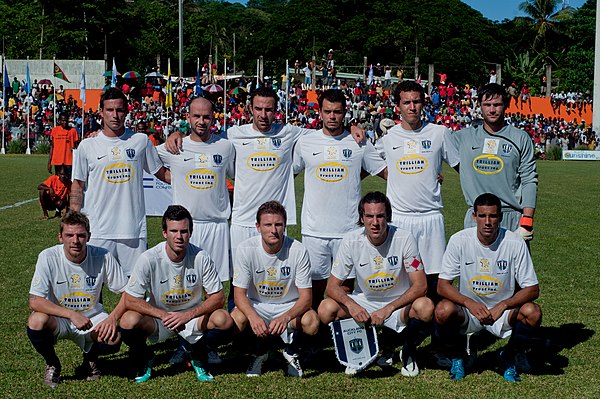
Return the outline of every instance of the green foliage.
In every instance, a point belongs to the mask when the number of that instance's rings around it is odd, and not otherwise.
[[[50,143],[47,141],[43,140],[36,142],[36,143],[33,148],[33,153],[38,154],[49,154],[50,150]]]
[[[26,146],[24,142],[20,140],[10,140],[12,141],[8,142],[5,149],[8,154],[24,154],[26,150]]]
[[[591,149],[586,145],[577,145],[575,148],[575,150],[586,151]]]
[[[506,73],[507,81],[515,81],[519,87],[526,82],[532,90],[537,90],[539,78],[540,75],[544,73],[544,66],[541,61],[541,56],[537,56],[531,59],[529,51],[526,51],[522,53],[513,53],[513,58],[507,59],[505,61],[503,73]]]
[[[562,159],[562,147],[557,145],[550,145],[546,147],[545,156],[545,160],[557,161]]]

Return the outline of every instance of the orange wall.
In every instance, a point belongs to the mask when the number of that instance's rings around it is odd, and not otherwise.
[[[519,106],[515,105],[514,100],[512,100],[507,112],[514,113],[519,112],[522,114],[542,114],[546,117],[553,117],[564,118],[565,121],[569,122],[575,119],[579,122],[581,119],[585,119],[587,125],[592,123],[592,114],[591,106],[588,104],[586,108],[586,112],[579,113],[578,111],[567,113],[564,105],[561,105],[560,112],[554,112],[551,105],[549,97],[531,97],[531,110],[528,106],[527,103],[523,104],[519,101]]]

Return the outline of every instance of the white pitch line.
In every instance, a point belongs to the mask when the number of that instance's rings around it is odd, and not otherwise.
[[[18,202],[11,205],[8,205],[0,207],[0,211],[12,208],[15,208],[28,203],[38,200],[38,198],[34,198],[30,199]]]

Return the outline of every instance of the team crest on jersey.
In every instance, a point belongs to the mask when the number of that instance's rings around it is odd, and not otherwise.
[[[352,352],[359,354],[364,348],[364,346],[362,338],[355,338],[349,341],[349,346]]]
[[[408,154],[415,154],[419,152],[419,148],[418,143],[416,140],[410,139],[405,141],[405,153]]]
[[[398,256],[389,256],[387,259],[390,265],[392,266],[396,266],[398,263]]]
[[[339,159],[339,155],[338,148],[334,146],[327,146],[329,147],[325,147],[325,159],[328,160],[335,160]]]
[[[74,274],[70,276],[71,282],[71,287],[80,287],[81,285],[81,276],[78,274]]]
[[[280,269],[280,275],[284,278],[286,278],[290,276],[291,272],[291,268],[288,266],[282,266]]]
[[[186,276],[186,280],[189,285],[194,285],[196,283],[197,279],[197,275],[195,274],[189,274],[187,275]]]
[[[502,150],[504,154],[509,154],[511,152],[513,148],[512,144],[503,144],[502,146]]]
[[[383,267],[384,259],[382,256],[379,255],[374,258],[373,259],[374,264],[376,269],[379,269]]]
[[[422,140],[421,143],[422,148],[426,150],[429,150],[431,148],[432,142],[429,140]]]
[[[506,273],[507,271],[508,265],[508,261],[506,260],[497,260],[496,264],[499,271],[499,273]]]
[[[112,159],[121,159],[121,149],[118,147],[113,147],[111,150]]]
[[[91,288],[95,286],[97,277],[93,276],[86,276],[85,280],[86,284],[87,287]]]
[[[277,278],[277,270],[275,266],[271,266],[266,269],[267,277],[268,280],[276,280]]]
[[[221,165],[223,160],[223,156],[219,154],[214,154],[213,157],[214,164],[217,166]]]
[[[278,149],[281,145],[282,142],[280,138],[272,138],[271,141],[274,148]]]
[[[489,274],[491,271],[490,264],[490,260],[486,258],[480,258],[478,259],[479,273],[484,273]]]
[[[182,285],[182,277],[181,275],[177,275],[173,277],[174,286],[177,287],[181,287]]]
[[[342,153],[344,157],[344,158],[349,159],[352,157],[352,150],[350,149],[344,149],[343,148]]]
[[[255,149],[267,149],[267,147],[268,139],[263,137],[264,138],[258,138],[255,145]]]
[[[134,159],[135,157],[136,152],[135,149],[129,148],[127,150],[126,148],[126,153],[129,159]]]

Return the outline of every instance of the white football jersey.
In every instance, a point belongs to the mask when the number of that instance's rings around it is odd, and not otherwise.
[[[120,293],[124,291],[127,283],[127,278],[116,259],[106,250],[102,248],[88,245],[86,258],[79,264],[71,262],[65,257],[63,244],[47,248],[39,254],[29,293],[47,299],[56,304],[80,313],[89,318],[105,311],[102,305],[99,301],[103,284],[107,285],[112,292]]]
[[[272,200],[277,200],[285,206],[287,213],[287,225],[296,225],[296,211],[295,194],[292,169],[292,158],[293,148],[299,137],[308,131],[291,125],[283,125],[273,124],[270,132],[262,133],[254,129],[252,123],[240,126],[234,126],[228,130],[228,137],[234,146],[236,152],[234,201],[232,213],[232,224],[248,227],[255,227],[256,213],[262,203]]]
[[[234,270],[233,285],[247,290],[247,297],[256,302],[277,304],[293,302],[299,298],[298,288],[311,288],[312,286],[308,253],[301,243],[287,236],[280,251],[274,255],[269,254],[262,248],[262,236],[256,236],[248,239],[240,244],[234,258]]]
[[[382,171],[386,165],[369,141],[361,145],[357,143],[350,133],[346,131],[335,137],[323,134],[322,129],[313,131],[299,138],[294,151],[294,175],[305,169],[304,180],[304,195],[301,218],[302,234],[318,237],[335,238],[340,238],[346,233],[355,229],[358,218],[358,204],[361,198],[361,173],[363,169],[371,175],[375,175]]]
[[[477,228],[473,227],[458,232],[450,238],[443,260],[442,269],[439,275],[439,279],[452,280],[459,277],[459,289],[460,293],[491,308],[500,302],[513,296],[516,288],[516,284],[523,288],[533,286],[538,284],[532,261],[525,242],[518,234],[501,228],[497,239],[491,246],[487,247],[482,244],[477,237]]]
[[[129,280],[126,292],[137,298],[143,298],[146,292],[150,293],[149,303],[155,307],[168,311],[182,311],[201,305],[204,289],[209,295],[222,290],[222,285],[212,261],[205,251],[191,244],[187,247],[187,254],[183,261],[179,263],[172,262],[168,257],[166,251],[166,242],[162,242],[143,253],[135,265]]]
[[[231,210],[229,196],[226,181],[226,176],[233,177],[234,171],[235,151],[232,145],[224,136],[213,136],[206,142],[193,141],[189,136],[183,139],[183,145],[184,151],[177,155],[169,153],[162,145],[157,148],[159,157],[171,171],[171,183],[173,190],[173,203],[184,206],[191,214],[194,221],[203,221],[220,222],[229,219]]]
[[[101,131],[96,137],[83,140],[78,147],[74,161],[72,178],[88,183],[82,211],[89,217],[92,237],[106,239],[146,238],[146,229],[145,206],[143,188],[143,170],[153,175],[161,168],[162,164],[154,147],[146,135],[126,129],[122,136],[113,138],[105,136]]]
[[[443,206],[441,188],[438,177],[441,172],[443,159],[453,168],[459,163],[459,156],[456,144],[452,138],[449,130],[444,126],[424,123],[420,129],[413,131],[407,131],[399,125],[394,126],[387,134],[377,141],[376,147],[382,157],[386,159],[388,167],[388,174],[387,195],[391,202],[394,215],[405,213],[424,213],[441,210]]]
[[[351,232],[345,235],[342,241],[333,265],[331,274],[341,280],[345,280],[354,273],[356,277],[354,294],[363,294],[368,300],[388,303],[400,297],[411,286],[408,274],[423,269],[423,265],[414,239],[410,232],[389,225],[386,241],[381,246],[375,246],[369,241],[363,228]]]

